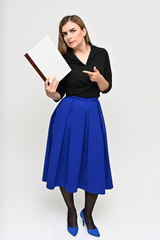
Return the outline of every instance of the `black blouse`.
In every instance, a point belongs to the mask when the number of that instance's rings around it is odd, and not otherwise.
[[[100,96],[100,92],[105,93],[109,92],[111,90],[112,86],[112,74],[110,62],[108,52],[104,48],[98,47],[92,44],[90,44],[91,48],[86,65],[80,61],[80,59],[73,53],[71,48],[68,48],[66,53],[63,56],[67,63],[68,63],[72,70],[60,81],[56,91],[61,95],[61,99],[62,99],[64,95],[68,96],[72,95],[89,98],[90,97],[98,97]],[[85,70],[94,72],[93,68],[95,65],[96,67],[100,73],[108,82],[109,83],[109,87],[105,90],[104,91],[100,91],[99,86],[98,88],[97,82],[92,82],[90,79],[88,74],[81,71]],[[60,100],[56,100],[52,99],[56,102]]]

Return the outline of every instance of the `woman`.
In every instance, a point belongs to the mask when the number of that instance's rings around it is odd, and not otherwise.
[[[87,228],[89,234],[96,236],[100,236],[98,229],[95,225],[92,217],[92,213],[98,194],[105,194],[105,189],[112,189],[113,187],[109,158],[105,124],[99,100],[100,92],[105,93],[109,92],[112,86],[112,76],[108,52],[103,48],[98,47],[92,44],[89,37],[87,29],[81,18],[76,15],[66,16],[61,20],[59,26],[59,31],[58,48],[64,58],[72,69],[60,82],[54,77],[49,85],[49,77],[45,82],[45,89],[47,96],[51,98],[56,102],[62,99],[54,111],[51,117],[49,127],[43,174],[42,181],[47,182],[46,187],[53,190],[58,185],[68,209],[67,216],[67,228],[70,233],[75,236],[78,231],[77,214],[74,202],[73,194],[79,187],[85,191],[85,207],[81,210],[80,215]],[[64,93],[66,95],[63,99]]]

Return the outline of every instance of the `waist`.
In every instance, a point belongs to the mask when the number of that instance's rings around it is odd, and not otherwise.
[[[86,101],[98,101],[98,97],[88,97],[90,98],[76,96],[75,95],[71,95],[69,96],[64,97],[67,98],[72,98]]]

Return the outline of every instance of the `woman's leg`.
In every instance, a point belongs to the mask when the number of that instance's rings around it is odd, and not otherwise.
[[[76,209],[74,204],[74,200],[73,193],[70,193],[65,190],[65,188],[61,187],[60,186],[60,190],[61,192],[63,197],[68,209],[68,224],[69,226],[75,228],[73,227],[77,227],[77,216]]]
[[[98,194],[88,193],[90,192],[85,191],[85,206],[83,211],[84,217],[84,218],[89,229],[93,229],[97,226],[94,225],[94,222],[92,218],[92,214],[93,208],[95,204],[96,200],[98,196]]]

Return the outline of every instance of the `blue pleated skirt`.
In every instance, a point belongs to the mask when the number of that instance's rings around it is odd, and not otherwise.
[[[105,189],[112,189],[113,185],[109,157],[106,128],[100,103],[97,97],[87,98],[75,96],[64,97],[59,103],[52,114],[49,125],[45,156],[43,172],[42,181],[46,182],[46,187],[49,189],[53,189],[57,186],[65,187],[66,191],[72,193],[77,192],[77,189],[80,188],[91,193],[100,194],[105,194]]]

